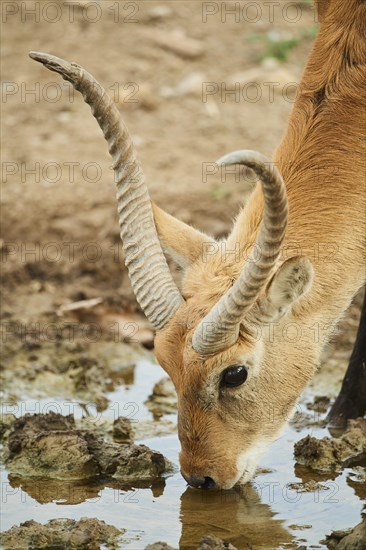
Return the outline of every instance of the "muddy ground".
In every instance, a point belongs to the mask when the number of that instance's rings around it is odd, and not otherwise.
[[[63,81],[28,58],[28,50],[45,51],[81,64],[94,74],[114,98],[136,142],[153,200],[169,212],[217,237],[226,235],[235,216],[251,188],[246,178],[221,180],[218,174],[207,174],[207,164],[230,150],[247,147],[271,155],[281,136],[295,96],[294,92],[318,27],[310,1],[276,3],[270,9],[267,2],[136,1],[132,2],[95,1],[43,2],[2,2],[2,241],[2,395],[6,411],[21,416],[28,410],[23,403],[76,402],[88,413],[91,404],[96,413],[107,411],[120,388],[133,386],[135,365],[140,361],[154,361],[151,350],[153,333],[136,305],[122,261],[110,160],[102,136],[86,105]],[[314,403],[321,418],[338,390],[351,351],[358,323],[361,295],[357,296],[324,355],[321,375],[315,378],[302,402]],[[175,432],[175,402],[166,383],[161,383],[156,390],[157,398],[146,403],[151,416],[133,427],[136,440]],[[105,438],[109,445],[126,435],[126,426],[114,426],[102,418],[94,427],[93,438]],[[34,496],[35,486],[19,469],[13,472],[12,485]],[[314,405],[294,420],[293,429],[301,431],[314,424]],[[353,478],[357,498],[364,498],[362,471]],[[68,437],[81,446],[80,435],[69,427]],[[7,438],[13,422],[10,416],[2,427]],[[100,462],[91,460],[93,472],[101,476]],[[100,544],[107,544],[108,536],[100,526]],[[66,528],[56,522],[44,534],[46,542],[50,530]],[[163,490],[155,480],[152,486],[154,495]],[[172,264],[173,274],[179,282],[180,273]],[[141,407],[148,394],[136,398]],[[73,504],[83,501],[75,491]],[[9,469],[16,456],[6,458]],[[44,502],[52,502],[52,488]],[[38,529],[29,524],[30,533]],[[310,473],[302,480],[309,483]],[[273,540],[291,540],[277,536]]]

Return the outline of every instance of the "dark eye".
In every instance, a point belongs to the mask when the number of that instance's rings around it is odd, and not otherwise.
[[[234,387],[238,386],[242,384],[246,381],[248,373],[246,366],[232,366],[228,368],[223,372],[222,381],[222,385],[229,387]]]

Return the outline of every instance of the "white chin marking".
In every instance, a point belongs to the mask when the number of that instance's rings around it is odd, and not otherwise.
[[[250,448],[239,455],[237,462],[237,477],[229,483],[231,488],[237,483],[243,484],[246,483],[252,479],[254,475],[259,461],[269,446],[272,441],[266,438],[259,441],[253,444]]]

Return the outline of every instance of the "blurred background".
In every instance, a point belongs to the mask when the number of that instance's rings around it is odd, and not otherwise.
[[[296,94],[296,87],[317,30],[316,15],[310,2],[261,2],[137,1],[37,1],[22,2],[2,2],[2,90],[3,226],[6,260],[3,264],[4,282],[9,290],[16,290],[16,297],[10,293],[5,302],[5,311],[21,314],[25,309],[57,307],[65,301],[98,296],[117,305],[134,304],[128,281],[122,271],[113,177],[106,145],[96,122],[80,96],[56,74],[48,71],[28,57],[29,50],[44,51],[81,64],[98,79],[115,100],[136,144],[146,175],[152,199],[172,214],[216,236],[225,236],[251,186],[242,179],[221,181],[219,174],[205,174],[205,164],[234,149],[252,148],[270,156],[281,138]],[[30,299],[29,284],[34,292]]]

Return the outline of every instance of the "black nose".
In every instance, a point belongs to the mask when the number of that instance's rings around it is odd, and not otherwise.
[[[214,480],[210,477],[206,476],[207,477],[201,477],[193,475],[191,476],[187,476],[182,473],[182,474],[184,478],[191,487],[205,489],[214,489],[216,488],[216,484]]]

